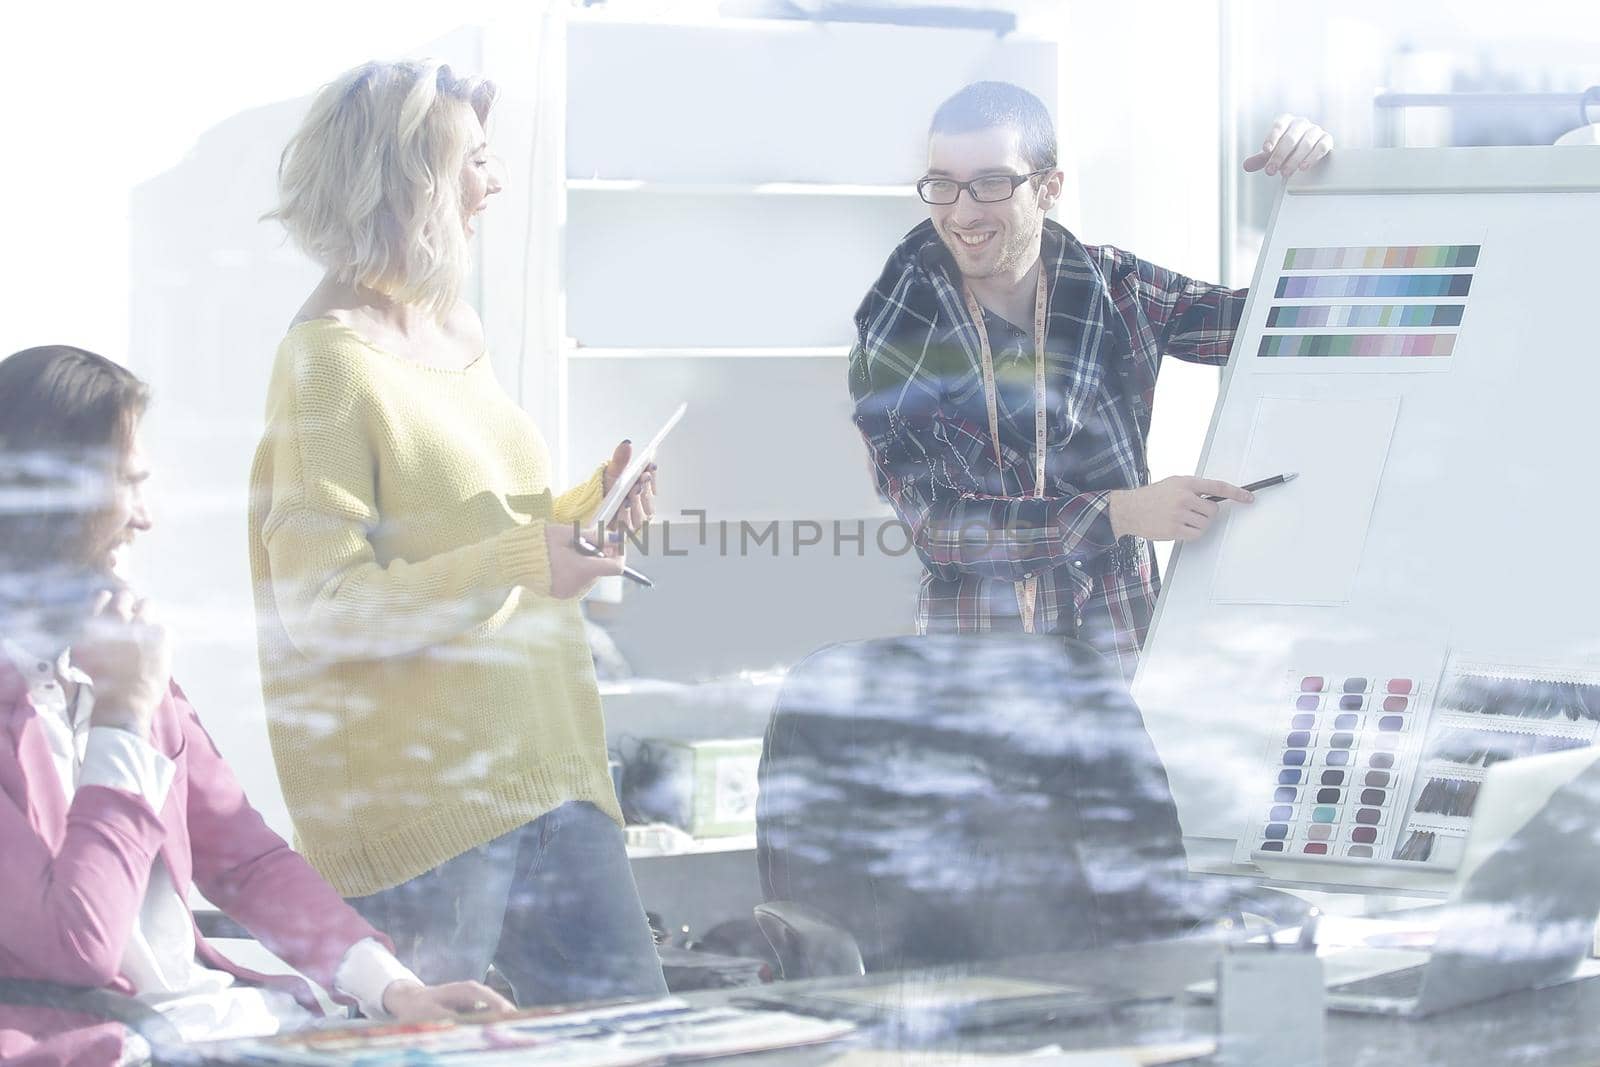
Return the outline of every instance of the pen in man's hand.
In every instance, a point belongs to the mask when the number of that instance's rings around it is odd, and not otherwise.
[[[1240,487],[1244,491],[1253,493],[1257,491],[1293,481],[1299,476],[1297,471],[1278,475],[1257,481]],[[1214,495],[1207,495],[1203,498],[1213,502],[1220,502],[1226,498]]]

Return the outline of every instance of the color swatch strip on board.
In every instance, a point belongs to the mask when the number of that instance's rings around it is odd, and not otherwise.
[[[1261,340],[1258,355],[1264,357],[1417,357],[1448,356],[1453,351],[1455,336],[1451,334],[1389,334],[1313,335],[1265,335]]]
[[[1281,723],[1282,735],[1271,751],[1276,781],[1251,851],[1258,855],[1335,858],[1368,860],[1388,855],[1405,794],[1403,749],[1414,730],[1416,682],[1404,677],[1383,679],[1357,675],[1305,675],[1298,679]]]
[[[1431,298],[1468,296],[1473,274],[1356,274],[1352,275],[1301,275],[1280,277],[1276,287],[1276,298]]]
[[[1266,328],[1327,328],[1414,327],[1453,327],[1461,325],[1465,304],[1432,305],[1419,304],[1415,305],[1274,305],[1269,312]]]
[[[1393,246],[1310,248],[1292,248],[1286,252],[1283,266],[1284,270],[1327,269],[1405,269],[1428,268],[1470,268],[1476,266],[1480,245],[1442,245],[1438,246]]]

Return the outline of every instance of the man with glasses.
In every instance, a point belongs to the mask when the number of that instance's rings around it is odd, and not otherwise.
[[[1246,293],[1190,280],[1110,246],[1086,246],[1045,216],[1063,190],[1053,123],[1039,99],[1013,84],[980,81],[942,103],[930,124],[928,173],[916,186],[931,215],[902,241],[856,313],[857,336],[848,371],[857,424],[867,443],[878,485],[905,524],[926,567],[917,611],[920,631],[1018,630],[1079,637],[1109,656],[1130,680],[1155,603],[1158,578],[1149,540],[1194,540],[1205,532],[1223,500],[1249,504],[1252,494],[1224,482],[1180,476],[1149,484],[1145,447],[1157,372],[1163,354],[1212,365],[1225,363]],[[1331,151],[1332,136],[1308,120],[1282,116],[1244,169],[1284,175],[1313,166]]]

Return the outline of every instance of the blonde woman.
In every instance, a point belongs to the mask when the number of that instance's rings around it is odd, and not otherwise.
[[[626,856],[607,760],[601,709],[577,599],[598,577],[620,572],[620,554],[583,556],[572,545],[572,524],[589,520],[629,457],[626,441],[576,489],[553,494],[548,451],[535,425],[496,383],[478,316],[460,297],[475,222],[502,184],[485,132],[495,87],[432,61],[364,64],[323,88],[282,156],[276,220],[326,272],[281,342],[268,391],[267,429],[253,463],[250,538],[261,661],[273,751],[301,851],[360,912],[393,936],[398,956],[425,981],[480,979],[492,962],[524,1005],[665,992],[661,969]],[[645,522],[653,509],[653,470],[632,487],[626,526]]]

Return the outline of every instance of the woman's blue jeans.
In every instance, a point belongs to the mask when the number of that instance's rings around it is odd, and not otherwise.
[[[427,984],[483,979],[491,962],[513,987],[517,1004],[527,1006],[616,998],[666,995],[663,973],[628,860],[621,830],[612,819],[588,802],[569,802],[512,832],[472,850],[391,889],[349,901],[371,924],[394,940],[397,956]]]

